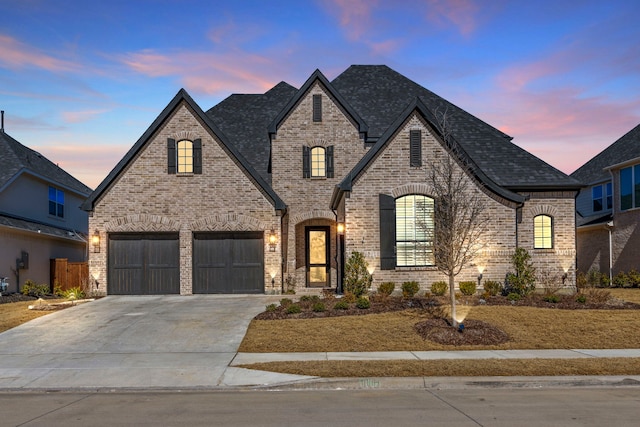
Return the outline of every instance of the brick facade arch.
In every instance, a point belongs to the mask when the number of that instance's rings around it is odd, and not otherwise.
[[[104,227],[107,232],[162,232],[179,231],[181,227],[181,222],[163,216],[147,214],[134,214],[114,219],[104,224]]]
[[[225,213],[227,214],[217,214],[196,220],[190,224],[190,228],[195,231],[258,231],[267,230],[271,227],[267,223],[257,218],[241,214]]]

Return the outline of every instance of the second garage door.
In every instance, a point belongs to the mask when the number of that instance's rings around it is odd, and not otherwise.
[[[232,293],[236,294],[259,293],[264,293],[264,257],[263,232],[205,232],[201,233],[194,233],[193,252],[193,293]]]

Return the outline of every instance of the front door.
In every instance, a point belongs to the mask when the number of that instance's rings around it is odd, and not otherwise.
[[[329,253],[329,227],[306,227],[306,255],[307,277],[307,286],[312,287],[329,287],[329,262],[330,258]]]

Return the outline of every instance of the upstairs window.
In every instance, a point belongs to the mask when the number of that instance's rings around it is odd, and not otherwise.
[[[551,217],[547,215],[539,215],[534,218],[534,249],[549,249],[553,248],[553,222]]]
[[[610,182],[605,184],[606,196],[606,209],[611,211],[612,207],[612,202],[613,196],[612,187],[612,183]]]
[[[612,209],[612,183],[608,183],[592,187],[593,212],[598,212],[604,209],[608,210]]]
[[[49,186],[49,215],[58,217],[59,218],[64,218],[64,193],[62,190]]]
[[[602,185],[597,185],[592,188],[593,211],[596,212],[601,211],[603,208],[603,190]]]
[[[334,173],[333,146],[321,147],[319,146],[311,148],[303,145],[303,178],[334,178]]]
[[[620,206],[621,210],[626,210],[640,207],[640,165],[637,165],[625,168],[620,170]]]
[[[181,140],[176,143],[175,139],[169,138],[167,142],[167,172],[170,174],[183,174],[187,175],[194,174],[202,174],[202,146],[201,139],[196,139],[192,141],[188,140]]]

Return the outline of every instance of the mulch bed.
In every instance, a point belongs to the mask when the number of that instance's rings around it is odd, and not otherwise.
[[[481,321],[468,319],[463,322],[464,329],[455,328],[446,320],[442,318],[427,319],[414,325],[415,331],[424,339],[446,345],[453,345],[457,346],[468,345],[497,345],[509,341],[509,336],[502,330],[488,323]]]
[[[39,298],[36,297],[24,295],[20,293],[12,293],[0,296],[0,304],[19,302],[26,301],[35,301]],[[48,296],[43,296],[42,299],[55,299],[60,297]]]

